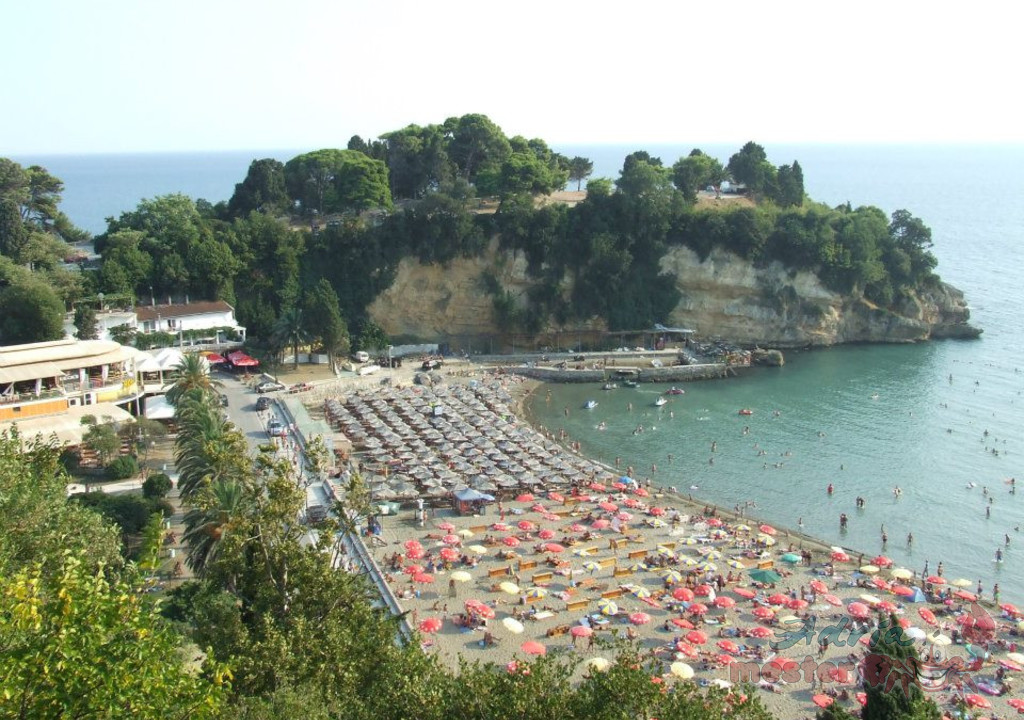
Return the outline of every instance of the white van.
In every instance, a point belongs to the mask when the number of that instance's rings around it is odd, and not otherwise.
[[[357,362],[361,363],[365,363],[370,360],[370,356],[365,351],[359,351],[353,354],[353,359]]]

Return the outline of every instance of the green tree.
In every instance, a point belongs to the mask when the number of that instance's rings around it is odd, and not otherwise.
[[[178,436],[175,441],[175,463],[179,472],[178,487],[180,496],[184,502],[191,503],[196,495],[205,487],[222,478],[239,481],[252,471],[245,439],[223,415],[219,403],[214,404],[207,395],[188,394],[177,404],[175,416],[179,426]]]
[[[79,340],[94,340],[98,338],[98,328],[96,312],[90,303],[82,302],[75,306],[74,325],[77,331],[76,335]]]
[[[162,499],[169,493],[173,486],[171,479],[166,473],[156,473],[147,476],[143,483],[142,488],[143,496],[148,499]]]
[[[341,312],[337,295],[327,278],[321,278],[305,297],[305,317],[309,327],[314,328],[324,349],[329,356],[330,367],[334,369],[336,356],[347,354],[347,347],[349,342],[348,329]]]
[[[235,190],[227,205],[228,217],[243,217],[254,211],[272,214],[288,212],[293,207],[285,186],[284,164],[276,160],[267,158],[252,161],[248,169],[246,177],[243,181],[235,186]]]
[[[388,338],[384,330],[378,324],[371,320],[367,319],[359,323],[358,340],[356,344],[356,349],[368,351],[386,349],[389,343]]]
[[[114,426],[108,422],[100,423],[90,416],[82,417],[82,423],[89,426],[83,436],[83,444],[99,456],[101,464],[106,465],[117,454],[121,443]],[[91,418],[93,422],[88,422]]]
[[[64,305],[53,289],[34,277],[0,290],[0,342],[5,345],[40,342],[61,339],[64,335]]]
[[[282,347],[291,347],[293,355],[293,368],[298,369],[299,347],[306,344],[309,340],[310,336],[305,316],[302,307],[296,306],[285,307],[278,319],[273,332],[276,344]]]
[[[10,258],[20,264],[24,247],[27,242],[28,235],[17,205],[12,199],[0,198],[0,254]]]
[[[208,664],[202,674],[187,670],[176,638],[153,611],[141,589],[133,583],[87,567],[77,557],[61,554],[59,571],[49,576],[35,566],[0,575],[0,616],[6,619],[0,626],[0,647],[4,647],[3,680],[4,691],[0,699],[0,714],[14,718],[74,717],[193,718],[219,718],[227,696],[226,671]]]
[[[727,173],[718,160],[707,155],[699,149],[693,149],[688,156],[677,161],[673,166],[673,182],[689,201],[695,200],[697,191],[709,186],[717,186],[727,177]]]
[[[776,203],[782,207],[799,206],[803,204],[804,198],[804,184],[802,170],[798,162],[794,161],[792,165],[782,165],[777,170]]]
[[[187,563],[197,576],[203,576],[210,565],[216,561],[220,549],[227,546],[229,534],[231,542],[235,540],[234,533],[247,531],[242,512],[243,505],[247,500],[243,485],[235,479],[220,477],[202,489],[192,498],[195,504],[184,516],[185,529],[183,540],[187,547]]]
[[[470,183],[475,183],[480,172],[488,170],[496,171],[511,153],[510,143],[500,128],[486,116],[481,114],[468,114],[463,116],[450,118],[443,125],[449,139],[447,153],[458,169],[460,175]]]
[[[382,135],[381,139],[385,146],[385,152],[393,198],[418,198],[451,182],[457,170],[448,156],[445,129],[438,125],[422,126],[410,125],[405,128]]]
[[[912,640],[906,636],[895,615],[885,616],[880,614],[879,625],[872,634],[865,663],[866,672],[863,689],[868,697],[860,716],[865,720],[938,720],[943,715],[934,702],[925,696],[916,679],[916,669],[919,659]],[[876,674],[885,665],[893,665],[893,670],[882,675]]]
[[[767,160],[767,156],[763,147],[751,141],[746,143],[739,151],[730,157],[727,168],[734,180],[745,185],[752,196],[770,195],[775,181],[775,169]]]
[[[210,373],[209,365],[203,357],[197,353],[185,353],[174,368],[172,374],[172,385],[166,394],[168,402],[175,406],[179,405],[186,396],[194,397],[199,396],[212,397],[221,386],[220,381],[213,379]]]
[[[569,162],[569,180],[577,182],[577,191],[581,190],[582,181],[589,177],[593,171],[593,163],[590,159],[579,156],[575,156]]]
[[[316,211],[322,214],[327,213],[360,211],[375,207],[389,208],[392,204],[387,167],[384,163],[355,150],[324,149],[294,157],[284,165],[284,177],[290,196],[299,201],[304,212]]]

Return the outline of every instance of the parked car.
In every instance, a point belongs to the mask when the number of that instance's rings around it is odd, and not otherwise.
[[[264,381],[255,386],[256,392],[261,394],[285,389],[285,385],[281,383],[272,381]]]
[[[429,359],[422,362],[421,369],[425,371],[429,371],[438,369],[442,367],[443,363],[440,359]]]
[[[269,436],[276,437],[287,437],[287,428],[280,422],[276,420],[272,420],[268,423],[267,430]]]
[[[270,406],[270,399],[264,396],[257,399],[257,401],[254,408],[258,411],[262,411],[267,410]]]

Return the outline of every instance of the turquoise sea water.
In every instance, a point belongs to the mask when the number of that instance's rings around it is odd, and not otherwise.
[[[932,570],[941,559],[950,575],[982,580],[987,592],[999,581],[1004,597],[1024,602],[1024,537],[1013,529],[1024,522],[1024,493],[1010,496],[1004,478],[1024,476],[1024,371],[1024,332],[1019,317],[1024,276],[1021,241],[1024,230],[1024,147],[995,147],[765,145],[774,164],[800,160],[810,196],[827,203],[875,204],[887,212],[906,207],[932,227],[941,276],[967,293],[975,323],[986,330],[981,340],[936,342],[909,346],[859,346],[788,355],[784,369],[757,369],[737,379],[688,385],[686,394],[673,399],[661,418],[652,405],[657,387],[602,392],[598,387],[552,386],[550,403],[538,392],[531,409],[539,421],[554,430],[564,427],[587,453],[612,464],[617,456],[644,477],[656,463],[655,481],[683,489],[696,485],[695,498],[728,506],[753,500],[758,517],[793,528],[802,517],[805,532],[873,554],[879,550],[881,525],[889,532],[888,554],[920,571],[927,558]],[[139,199],[176,191],[215,202],[228,199],[253,158],[289,159],[299,151],[255,151],[248,153],[14,158],[22,163],[41,163],[66,182],[64,209],[74,221],[94,233],[105,229],[104,218],[134,207]],[[692,146],[556,146],[566,154],[593,158],[596,176],[616,177],[625,154],[641,148],[671,164]],[[704,145],[702,149],[725,160],[737,147]],[[993,563],[995,549],[1004,545],[1004,533],[1012,536],[1002,564]],[[850,516],[848,532],[840,534],[837,518],[842,511]],[[992,494],[991,518],[985,518],[984,485]],[[600,402],[595,411],[582,411],[582,402],[591,397]],[[755,410],[747,419],[735,414],[743,406]],[[867,506],[857,511],[853,500],[860,494]],[[914,546],[907,548],[906,533],[914,532]],[[832,498],[824,490],[830,481],[836,488]],[[904,492],[897,500],[891,491],[897,484]],[[718,442],[712,466],[711,441]],[[608,429],[594,429],[603,419]]]

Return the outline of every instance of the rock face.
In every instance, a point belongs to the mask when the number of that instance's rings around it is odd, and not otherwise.
[[[968,324],[969,310],[961,292],[945,283],[908,301],[894,311],[879,308],[863,299],[839,295],[826,288],[813,273],[791,271],[776,263],[760,268],[732,253],[716,249],[703,261],[689,248],[673,247],[661,260],[662,271],[673,274],[682,299],[663,324],[691,328],[701,337],[718,337],[740,344],[782,347],[823,346],[855,342],[910,342],[934,338],[974,338],[981,332]],[[481,257],[455,260],[447,266],[423,265],[411,258],[402,259],[394,283],[371,304],[369,314],[389,335],[411,335],[430,341],[457,336],[484,336],[498,334],[491,295],[487,291],[483,277],[488,274],[523,304],[531,283],[523,256],[499,251],[495,241]],[[600,328],[596,320],[586,326]]]

